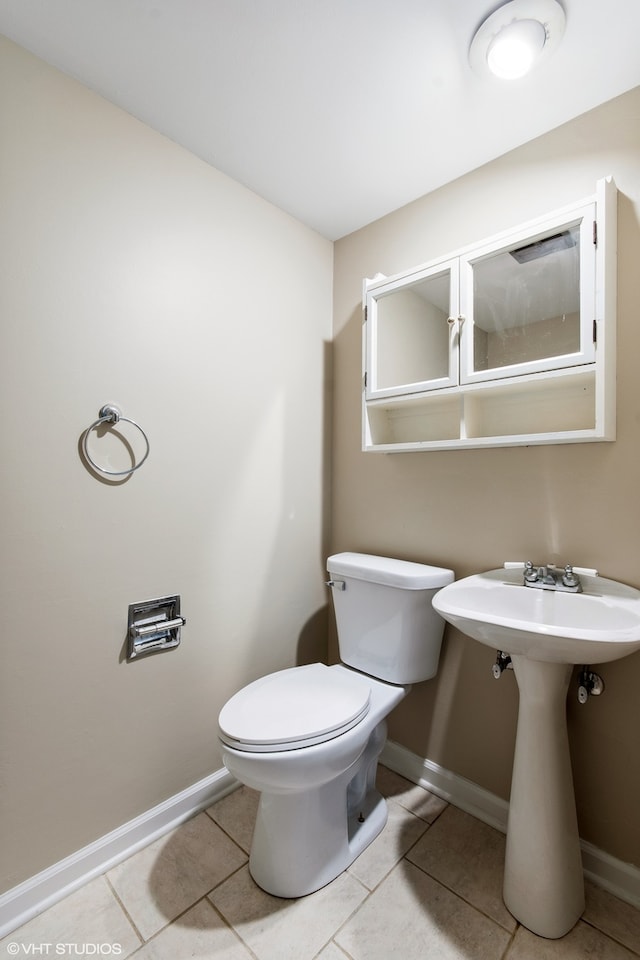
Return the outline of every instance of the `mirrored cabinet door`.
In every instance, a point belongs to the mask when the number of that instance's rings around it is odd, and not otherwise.
[[[464,383],[521,375],[591,363],[594,359],[594,295],[595,253],[594,234],[595,206],[587,203],[568,221],[547,223],[533,236],[516,236],[506,245],[487,247],[461,259],[461,311],[465,318],[462,328],[460,381]]]
[[[367,373],[366,396],[371,398],[405,394],[456,385],[458,381],[457,333],[458,297],[458,262],[450,261],[417,273],[410,278],[395,278],[389,281],[367,281],[366,290],[367,328]]]

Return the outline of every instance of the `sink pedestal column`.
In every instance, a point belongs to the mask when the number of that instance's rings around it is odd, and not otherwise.
[[[519,922],[539,936],[555,939],[563,936],[574,926],[584,909],[584,883],[566,721],[566,697],[573,666],[560,663],[537,661],[512,654],[512,662],[519,689],[520,700],[508,824],[504,881],[504,900],[508,909]]]

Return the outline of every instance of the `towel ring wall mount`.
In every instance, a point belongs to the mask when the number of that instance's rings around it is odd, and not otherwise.
[[[149,456],[150,446],[148,438],[145,432],[137,422],[123,416],[119,408],[115,404],[109,403],[102,406],[99,411],[98,419],[85,430],[82,439],[82,445],[83,453],[87,461],[93,469],[102,474],[112,476],[128,476],[140,468]],[[130,468],[118,471],[110,470],[96,463],[91,456],[88,450],[88,439],[92,431],[102,425],[110,424],[116,426],[120,421],[128,423],[135,427],[140,433],[145,442],[146,450],[141,459]]]

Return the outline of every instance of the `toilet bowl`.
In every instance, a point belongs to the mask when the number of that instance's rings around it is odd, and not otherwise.
[[[451,571],[421,564],[346,552],[329,558],[327,563],[333,595],[342,663],[330,667],[320,663],[286,669],[255,681],[234,695],[221,710],[218,726],[224,765],[238,781],[261,792],[248,867],[256,883],[271,895],[289,898],[300,897],[324,886],[345,870],[382,830],[387,820],[387,805],[375,787],[377,761],[386,739],[386,716],[409,692],[411,683],[432,677],[437,669],[444,624],[430,603],[435,591],[454,579]]]

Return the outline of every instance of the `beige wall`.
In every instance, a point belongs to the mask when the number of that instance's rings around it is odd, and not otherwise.
[[[567,562],[599,568],[602,574],[640,587],[640,322],[640,92],[639,88],[337,242],[335,250],[334,293],[334,498],[332,548],[370,551],[452,567],[459,576],[501,565],[506,559]],[[361,278],[401,271],[592,194],[598,178],[613,174],[619,190],[618,439],[613,443],[385,455],[360,452]],[[438,678],[417,686],[390,719],[390,736],[420,756],[426,757],[508,799],[518,692],[510,672],[496,684],[491,675],[492,653],[449,629]],[[606,695],[579,708],[572,686],[568,710],[581,835],[619,859],[640,866],[640,768],[639,729],[640,653],[601,668]]]
[[[221,767],[215,734],[218,710],[231,693],[257,675],[325,654],[326,590],[322,584],[328,514],[328,345],[331,335],[332,245],[191,155],[5,40],[0,44],[0,261],[2,456],[2,645],[0,683],[0,891],[11,887]],[[152,453],[140,471],[119,487],[98,481],[83,467],[78,452],[79,437],[110,400],[145,428]],[[180,649],[128,664],[122,659],[129,603],[179,592],[187,622]]]

